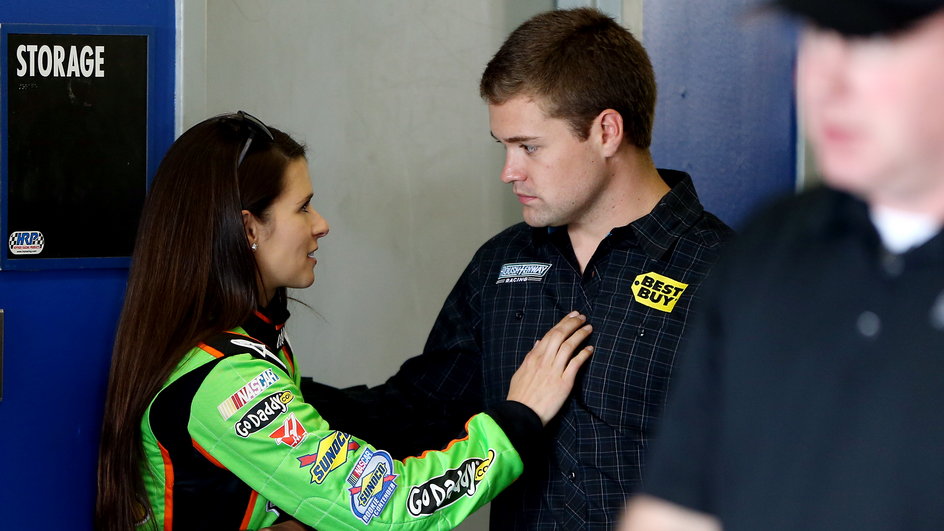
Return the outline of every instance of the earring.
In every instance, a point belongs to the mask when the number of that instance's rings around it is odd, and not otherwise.
[[[255,252],[258,248],[258,243],[254,242],[251,244],[251,248],[252,252]]]

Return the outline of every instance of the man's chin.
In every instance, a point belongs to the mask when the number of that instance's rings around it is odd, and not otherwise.
[[[533,228],[546,228],[561,227],[566,225],[566,223],[562,223],[557,220],[551,220],[544,218],[540,218],[532,216],[524,215],[523,217],[526,224]]]
[[[523,221],[528,225],[533,228],[538,228],[545,227],[549,226],[547,220],[533,214],[533,212],[529,212],[527,208],[525,208],[522,213]]]
[[[548,217],[541,212],[525,204],[522,208],[522,217],[524,222],[531,227],[535,228],[546,227],[550,225]]]

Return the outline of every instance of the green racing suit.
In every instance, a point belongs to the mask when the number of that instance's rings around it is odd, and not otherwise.
[[[332,429],[300,394],[298,373],[282,327],[288,311],[283,310],[279,320],[258,312],[243,325],[200,344],[187,353],[146,410],[141,423],[145,459],[141,469],[151,511],[138,529],[182,530],[193,529],[259,529],[290,517],[319,530],[379,528],[386,529],[451,529],[513,482],[524,469],[519,452],[539,435],[542,427],[536,415],[524,405],[511,401],[469,419],[462,437],[449,443],[447,447],[400,460],[354,436]]]

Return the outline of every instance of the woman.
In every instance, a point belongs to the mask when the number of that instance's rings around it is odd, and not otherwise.
[[[328,233],[327,222],[311,207],[312,190],[303,147],[286,135],[241,112],[206,120],[184,133],[171,147],[158,170],[142,214],[124,306],[116,338],[101,442],[96,520],[99,529],[256,529],[292,518],[322,530],[356,528],[372,523],[407,529],[449,529],[492,498],[522,472],[519,453],[560,408],[572,386],[575,374],[592,350],[589,346],[572,355],[591,332],[582,315],[570,314],[536,344],[513,379],[506,403],[468,420],[466,436],[444,449],[401,461],[359,439],[332,429],[299,394],[299,373],[281,331],[287,317],[286,288],[306,288],[313,282],[319,239]]]

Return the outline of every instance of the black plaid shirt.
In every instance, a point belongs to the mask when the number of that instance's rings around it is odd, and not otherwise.
[[[570,400],[552,424],[547,447],[521,450],[550,456],[527,468],[523,477],[492,503],[492,529],[612,529],[627,496],[638,486],[648,435],[664,404],[668,381],[697,290],[732,231],[700,204],[688,174],[663,170],[659,172],[672,189],[648,215],[624,227],[616,228],[603,240],[582,275],[565,229],[533,229],[522,223],[503,231],[481,247],[450,294],[432,330],[423,355],[406,363],[396,378],[407,379],[434,400],[484,400],[484,408],[498,403],[506,397],[511,377],[536,340],[572,309],[585,313],[594,330],[588,342],[596,347]],[[634,287],[655,306],[675,305],[670,313],[637,302]]]
[[[323,389],[306,395],[336,428],[354,432],[396,454],[407,455],[419,450],[408,445],[437,445],[436,422],[496,405],[506,397],[511,377],[534,342],[571,310],[583,312],[594,327],[588,342],[596,347],[569,401],[551,424],[543,447],[519,449],[525,461],[525,474],[492,503],[491,529],[612,529],[626,498],[640,483],[643,456],[654,421],[663,408],[668,381],[697,290],[732,231],[700,204],[688,174],[659,170],[671,189],[649,215],[613,231],[601,243],[582,275],[566,231],[515,224],[481,246],[448,297],[431,332],[423,354],[408,361],[386,385],[340,399]],[[371,406],[349,405],[373,393]],[[662,310],[637,302],[638,297]]]

